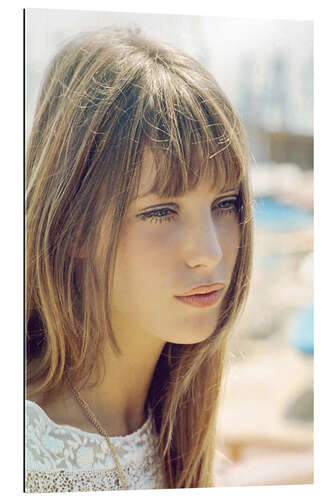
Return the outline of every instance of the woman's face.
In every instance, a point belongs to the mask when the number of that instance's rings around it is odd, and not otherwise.
[[[240,235],[237,208],[238,189],[222,193],[212,190],[211,183],[202,182],[183,196],[170,199],[160,198],[155,194],[146,195],[153,183],[155,172],[151,154],[146,152],[138,198],[131,203],[122,226],[115,269],[112,305],[111,309],[114,332],[118,340],[123,334],[147,337],[146,340],[158,339],[163,342],[190,344],[202,341],[211,335],[216,327],[220,306],[231,279],[240,241]]]

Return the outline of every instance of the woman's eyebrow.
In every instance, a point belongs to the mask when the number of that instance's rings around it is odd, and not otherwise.
[[[168,206],[168,207],[172,206],[174,208],[179,208],[179,206],[177,203],[171,202],[161,202],[152,205],[146,206],[141,210],[146,210],[160,207],[164,206]]]
[[[221,190],[216,192],[216,196],[226,195],[230,194],[231,195],[235,194],[238,195],[240,190],[240,186],[238,184],[236,187],[225,190],[225,188],[221,188]],[[136,199],[141,200],[149,196],[155,195],[156,196],[161,196],[153,186],[151,189],[143,193],[138,195]],[[180,194],[176,195],[170,196],[164,194],[163,198],[168,199],[168,198],[173,199],[181,198],[184,194]]]
[[[151,195],[157,195],[157,192],[153,189],[150,190],[141,194],[138,194],[137,199],[140,200],[147,197]]]
[[[236,183],[235,185],[223,186],[217,192],[217,194],[222,194],[222,195],[226,194],[226,195],[230,193],[231,194],[239,194],[240,189],[241,187],[240,183]]]
[[[222,189],[219,193],[218,191],[217,196],[223,196],[234,195],[238,195],[239,193],[239,188],[235,188],[235,189],[224,190]]]

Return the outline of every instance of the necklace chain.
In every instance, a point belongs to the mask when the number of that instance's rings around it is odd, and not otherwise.
[[[112,444],[107,433],[95,415],[90,408],[88,404],[81,396],[78,390],[74,388],[67,374],[66,375],[68,384],[71,391],[75,399],[89,420],[94,426],[101,435],[105,437],[109,448],[112,455],[117,468],[120,479],[124,489],[129,489],[128,484],[125,477],[117,456],[115,449]]]

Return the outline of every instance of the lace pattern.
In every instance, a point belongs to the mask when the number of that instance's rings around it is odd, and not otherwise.
[[[92,491],[121,489],[117,470],[106,441],[104,437],[94,433],[87,432],[71,426],[55,424],[42,409],[34,402],[26,401],[25,464],[26,462],[25,492],[47,492]],[[128,435],[110,438],[116,452],[130,489],[146,489],[163,488],[161,461],[157,454],[157,436],[154,430],[151,415],[140,429]]]

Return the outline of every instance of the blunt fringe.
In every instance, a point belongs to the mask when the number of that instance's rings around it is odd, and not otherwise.
[[[214,185],[240,189],[239,217],[241,241],[231,283],[222,304],[217,327],[208,339],[195,345],[166,344],[157,365],[148,396],[159,438],[159,450],[164,466],[166,488],[212,487],[212,462],[214,450],[217,406],[225,367],[225,352],[230,329],[242,308],[248,292],[252,253],[252,214],[247,168],[247,143],[240,121],[217,83],[204,67],[180,51],[163,43],[147,39],[137,31],[109,28],[96,32],[84,33],[68,42],[51,62],[42,86],[27,147],[26,176],[26,344],[28,394],[43,394],[47,399],[63,388],[65,369],[74,383],[81,387],[90,379],[107,337],[117,352],[109,309],[115,258],[123,216],[139,185],[144,151],[149,149],[154,156],[156,167],[154,190],[161,195],[172,196],[183,193],[208,176]],[[101,248],[99,234],[106,220],[110,233],[108,247]],[[77,259],[83,244],[89,259]]]

